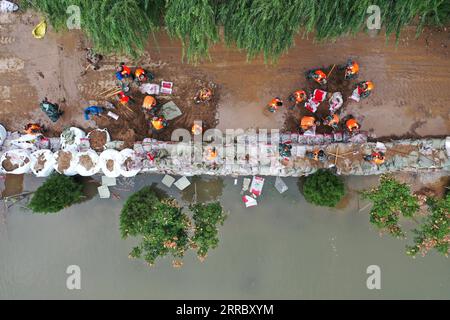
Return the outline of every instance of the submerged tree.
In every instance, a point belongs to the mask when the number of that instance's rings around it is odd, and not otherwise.
[[[429,251],[433,249],[447,257],[450,252],[450,194],[449,194],[443,199],[428,198],[427,202],[429,214],[418,228],[413,230],[414,235],[414,245],[407,246],[407,255],[415,256],[420,252],[423,256]]]
[[[373,205],[370,212],[370,222],[381,230],[385,230],[392,235],[396,237],[402,238],[406,235],[404,231],[402,231],[399,221],[401,216],[408,218],[413,217],[418,211],[420,206],[417,197],[412,195],[410,187],[404,183],[400,183],[390,175],[383,175],[380,180],[380,185],[376,188],[362,193],[364,199],[367,199],[373,202]]]
[[[183,214],[182,210],[173,200],[160,198],[151,187],[147,187],[132,195],[126,202],[122,210],[120,218],[120,229],[123,238],[134,237],[140,237],[140,244],[132,250],[130,256],[133,258],[144,258],[150,265],[154,264],[157,258],[169,255],[178,258],[182,258],[188,246],[188,231],[189,221],[187,216]]]
[[[222,208],[219,203],[205,204],[197,204],[190,207],[194,215],[192,222],[175,200],[158,194],[152,187],[146,187],[133,195],[125,202],[120,218],[120,230],[123,238],[135,237],[140,239],[140,244],[134,248],[130,254],[130,258],[143,258],[149,265],[153,265],[158,258],[168,256],[178,259],[183,258],[186,251],[192,244],[196,247],[200,258],[206,257],[208,250],[216,248],[219,241],[217,235],[217,226],[224,223],[225,218]],[[194,235],[189,234],[191,229],[195,224]],[[176,266],[181,265],[177,261]]]
[[[193,220],[195,224],[195,233],[191,240],[197,246],[197,253],[200,259],[205,258],[209,250],[217,248],[219,242],[218,233],[218,225],[223,225],[226,218],[226,216],[220,203],[216,202],[217,203],[205,204],[197,204],[190,206],[190,209],[193,213]]]
[[[306,200],[311,203],[319,206],[334,207],[342,200],[345,195],[345,188],[344,183],[341,177],[334,175],[331,171],[322,169],[311,175],[306,177],[303,185],[303,194]]]
[[[81,183],[77,182],[73,178],[58,174],[54,174],[47,179],[42,186],[37,189],[32,198],[28,206],[34,213],[42,213],[46,214],[51,213],[56,213],[80,201],[83,197],[82,191],[83,187]]]

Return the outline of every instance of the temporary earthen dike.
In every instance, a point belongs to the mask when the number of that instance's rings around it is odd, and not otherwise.
[[[368,142],[367,137],[362,134],[346,139],[330,136],[306,136],[295,134],[285,134],[262,141],[257,134],[244,134],[230,142],[221,142],[220,144],[163,142],[151,139],[147,139],[134,145],[134,149],[127,149],[122,163],[128,163],[133,158],[134,167],[130,175],[142,173],[167,174],[185,176],[207,175],[222,176],[248,176],[253,175],[291,177],[298,177],[311,174],[321,168],[334,168],[338,175],[376,175],[391,172],[408,171],[412,172],[423,171],[450,171],[450,137],[444,138],[412,140],[398,140],[382,143]],[[386,162],[378,166],[364,160],[364,156],[379,148],[385,149]],[[306,157],[307,152],[323,149],[328,155],[328,161],[324,162],[315,161]],[[13,134],[9,133],[0,152],[0,156],[9,151],[18,149],[17,144],[12,144]],[[279,155],[279,143],[289,143],[292,147],[290,157],[283,157]],[[53,153],[57,153],[61,147],[59,138],[52,138],[47,148]],[[213,147],[217,149],[219,156],[213,160],[207,160],[207,150]],[[111,142],[106,146],[107,150],[100,154],[100,159],[107,158],[102,156],[121,144],[117,142]],[[98,170],[92,170],[93,174],[99,174],[112,175],[100,164]],[[80,155],[92,151],[88,149],[75,151]],[[2,166],[2,173],[7,173]],[[55,169],[59,165],[55,162]]]

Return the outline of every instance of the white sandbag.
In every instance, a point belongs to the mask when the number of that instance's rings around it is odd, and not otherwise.
[[[125,177],[133,177],[137,175],[142,169],[142,162],[140,158],[139,158],[134,150],[130,149],[125,149],[120,152],[120,153],[122,157],[120,164],[120,174]],[[131,159],[132,163],[128,163],[127,159]]]
[[[85,177],[89,177],[94,175],[98,173],[100,170],[100,163],[98,154],[93,150],[88,150],[88,151],[77,154],[78,159],[77,160],[78,165],[77,166],[77,170],[78,174]],[[88,159],[85,157],[89,157],[91,159],[92,163],[88,164],[84,163],[84,159]],[[90,169],[89,167],[88,165],[90,165]]]
[[[10,1],[2,0],[0,0],[0,13],[8,13],[15,12],[19,10],[19,6],[16,4]]]
[[[4,126],[2,125],[0,125],[0,146],[2,146],[7,137],[7,132]]]
[[[107,129],[98,129],[91,131],[87,136],[88,139],[91,139],[91,135],[95,132],[101,132],[105,134],[106,136],[106,142],[102,149],[106,150],[107,149],[107,145],[111,142],[111,137]],[[96,150],[100,152],[103,150]],[[92,149],[92,144],[91,147]]]
[[[77,169],[78,161],[77,152],[72,150],[60,150],[54,154],[55,164],[54,166],[56,171],[61,174],[63,174],[67,176],[72,176],[77,175]],[[60,171],[59,164],[59,158],[65,153],[70,153],[71,157],[69,165],[66,169],[63,168],[62,167]]]
[[[86,136],[86,133],[82,130],[78,128],[74,127],[65,130],[64,131],[61,135],[61,149],[65,150],[74,151],[74,152],[78,151],[78,147]]]
[[[116,150],[110,149],[105,151],[100,155],[100,159],[99,161],[101,170],[102,170],[105,175],[106,176],[112,178],[116,178],[120,176],[121,174],[120,165],[122,160],[122,156],[120,152]],[[112,168],[108,168],[110,164],[112,164]]]
[[[38,150],[31,155],[31,171],[38,177],[47,177],[51,175],[54,171],[56,162],[53,153],[49,150]]]
[[[1,171],[4,173],[12,174],[16,175],[25,174],[30,171],[31,161],[31,157],[29,152],[25,150],[18,149],[16,150],[10,150],[3,154],[0,160],[1,162]],[[5,161],[9,161],[11,165],[18,168],[13,169],[9,168],[5,168]]]
[[[358,92],[358,88],[356,88],[353,92],[351,97],[349,98],[357,102],[360,102],[361,98],[360,94]]]
[[[339,92],[335,92],[332,96],[329,101],[329,109],[332,114],[336,113],[343,105],[343,103],[344,103],[342,94]]]
[[[39,150],[38,145],[40,140],[42,136],[42,134],[35,135],[25,134],[26,135],[22,135],[18,138],[10,141],[10,145],[19,149],[22,149],[27,150],[30,152],[34,152],[38,150]]]

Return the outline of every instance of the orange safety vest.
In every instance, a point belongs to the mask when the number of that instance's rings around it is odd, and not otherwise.
[[[192,132],[194,135],[198,135],[201,134],[203,129],[201,128],[203,127],[197,124],[194,124],[192,128]]]
[[[346,125],[349,131],[352,132],[356,129],[359,129],[359,125],[357,121],[356,120],[356,119],[351,118],[353,119],[349,119],[346,123]]]
[[[334,114],[333,113],[332,118],[329,122],[329,126],[331,126],[335,124],[339,124],[340,119],[338,115]]]
[[[146,73],[145,70],[140,68],[136,70],[135,74],[136,78],[138,78],[139,79],[141,75],[144,75],[145,77]]]
[[[155,119],[157,120],[152,120],[151,122],[153,126],[156,130],[160,130],[164,128],[164,125],[162,120],[160,119]]]
[[[306,116],[301,119],[301,127],[303,130],[307,130],[312,127],[315,126],[315,122],[316,122],[315,118],[310,116]]]
[[[281,104],[282,106],[282,101],[280,99],[276,98],[275,98],[270,102],[269,106],[276,110],[278,109],[278,104]]]
[[[26,133],[30,135],[38,133],[42,129],[40,125],[36,124],[31,124],[26,127]]]
[[[150,110],[157,105],[157,100],[152,96],[147,96],[144,100],[143,104],[143,108],[149,110]]]
[[[357,63],[354,61],[352,61],[351,66],[350,64],[347,68],[348,73],[353,74],[357,74],[359,71],[359,67],[358,63]]]
[[[321,84],[322,80],[327,79],[327,75],[321,70],[316,70],[315,73],[316,76],[315,79],[319,84],[320,82]]]
[[[377,165],[380,165],[384,163],[385,161],[385,157],[381,155],[378,153],[374,153],[372,154],[373,158],[373,162]]]
[[[218,155],[217,151],[212,149],[209,149],[208,154],[208,155],[207,159],[211,161],[216,159]]]
[[[296,101],[296,103],[301,103],[305,101],[307,97],[307,95],[305,91],[301,90],[294,92],[294,97]]]
[[[122,66],[122,70],[121,74],[124,75],[131,75],[131,69],[128,67],[124,65]]]

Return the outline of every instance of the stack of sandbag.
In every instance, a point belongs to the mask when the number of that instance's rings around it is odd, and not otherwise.
[[[100,167],[104,174],[106,176],[110,178],[116,178],[120,176],[121,175],[121,171],[122,155],[119,151],[111,149],[104,151],[100,156]]]
[[[69,176],[73,176],[78,174],[77,170],[78,162],[78,156],[76,151],[70,150],[60,150],[54,154],[55,164],[55,168],[58,173],[63,174]]]
[[[55,158],[53,154],[50,150],[38,150],[31,155],[31,171],[38,177],[47,177],[51,175],[54,171],[56,162]]]
[[[29,152],[21,149],[11,150],[4,153],[0,159],[1,163],[1,171],[4,173],[17,175],[24,174],[28,173],[30,171],[31,161],[31,157]]]
[[[80,129],[75,127],[71,127],[63,131],[60,138],[61,142],[61,149],[64,150],[76,152],[79,151],[79,147],[82,143],[84,141],[82,140],[86,138],[86,135],[84,131]]]
[[[77,158],[78,156],[77,163],[77,169],[76,169],[79,175],[87,177],[92,176],[96,174],[100,171],[100,163],[98,154],[93,150],[89,150],[84,152],[78,153]]]
[[[133,177],[137,175],[142,169],[142,158],[139,157],[134,150],[130,149],[125,149],[120,152],[122,158],[120,162],[120,174],[125,177]]]

